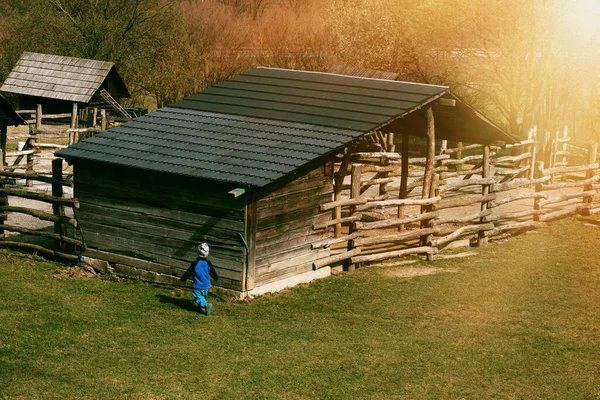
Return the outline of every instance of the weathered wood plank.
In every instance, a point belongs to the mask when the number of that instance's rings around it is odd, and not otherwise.
[[[44,254],[49,256],[56,257],[72,261],[77,261],[79,256],[65,253],[54,250],[48,249],[44,247],[34,244],[8,241],[4,240],[0,240],[0,247],[12,248],[20,250],[27,250],[36,252]]]
[[[486,223],[477,225],[467,226],[459,228],[452,233],[443,237],[435,238],[429,241],[429,245],[433,247],[441,246],[467,234],[472,234],[477,232],[490,230],[495,228],[493,223]]]
[[[79,208],[79,203],[78,199],[74,198],[67,198],[57,197],[35,192],[30,191],[26,190],[9,188],[0,188],[0,193],[5,194],[9,196],[16,196],[33,200],[40,201],[48,203],[57,204],[63,205],[75,208]]]
[[[575,187],[581,187],[592,184],[600,179],[600,175],[596,175],[588,179],[583,179],[572,182],[565,182],[550,184],[546,184],[542,185],[542,190],[552,190],[568,188]]]
[[[332,264],[338,263],[338,262],[346,260],[361,253],[361,248],[354,248],[354,249],[338,254],[331,256],[319,259],[313,262],[313,269],[316,270]]]
[[[533,221],[526,221],[522,222],[519,222],[501,225],[497,226],[493,229],[488,232],[486,232],[486,236],[494,236],[509,230],[532,229],[538,229],[547,225],[547,224],[543,222]]]
[[[355,215],[348,217],[332,220],[325,221],[321,222],[317,222],[313,223],[312,228],[315,230],[322,229],[338,224],[343,224],[352,222],[357,221],[361,219],[362,215],[358,214],[360,215]]]
[[[402,257],[407,255],[420,254],[432,254],[437,252],[437,249],[432,247],[426,246],[417,247],[382,253],[367,255],[361,255],[352,257],[351,260],[352,264],[358,263],[380,261],[388,260],[389,259]]]
[[[62,235],[56,233],[39,230],[35,230],[12,225],[5,224],[1,227],[6,231],[17,232],[23,234],[34,236],[46,237],[57,241],[66,243],[71,244],[77,246],[82,246],[82,240],[75,239]]]
[[[539,219],[540,221],[545,222],[557,219],[562,218],[576,214],[586,209],[590,208],[590,204],[579,204],[559,211],[546,213],[540,216]]]
[[[439,192],[442,193],[452,190],[459,189],[463,187],[475,185],[487,185],[494,184],[500,181],[500,178],[473,178],[465,180],[460,180],[455,182],[447,183],[439,187]]]
[[[343,243],[357,238],[363,235],[359,232],[354,232],[354,233],[344,236],[337,238],[328,238],[311,244],[311,249],[327,248],[332,246],[336,244]]]
[[[367,230],[385,228],[402,224],[407,224],[424,220],[436,218],[440,215],[438,211],[431,212],[409,216],[400,218],[386,219],[381,221],[369,222],[356,222],[355,225],[356,229],[363,230]]]
[[[462,195],[449,198],[445,198],[438,202],[435,206],[436,210],[444,209],[449,208],[469,206],[474,205],[483,201],[491,201],[496,199],[496,193],[491,193],[487,195]]]
[[[546,205],[566,201],[571,199],[588,197],[593,196],[597,193],[594,189],[589,191],[580,192],[576,193],[566,194],[559,196],[553,197],[549,197],[545,200],[541,201],[538,203],[540,207],[544,207]]]
[[[9,177],[20,179],[27,179],[51,184],[56,182],[61,184],[65,186],[73,186],[73,180],[59,180],[57,181],[51,177],[41,175],[37,174],[32,174],[15,172],[0,170],[0,176],[4,176]]]
[[[24,214],[33,216],[46,221],[68,224],[72,226],[77,227],[77,220],[68,216],[58,216],[35,209],[31,209],[23,207],[13,206],[0,206],[0,212],[12,212]]]
[[[491,207],[498,207],[504,204],[519,200],[526,199],[535,199],[544,198],[544,199],[548,198],[548,194],[544,192],[531,192],[527,193],[521,193],[507,196],[496,200],[491,203]]]
[[[440,227],[434,227],[430,228],[426,228],[418,229],[391,234],[365,237],[358,238],[354,240],[354,244],[358,247],[390,242],[404,242],[418,238],[422,236],[437,233],[440,231]]]
[[[125,201],[85,195],[80,198],[80,209],[99,214],[112,214],[124,218],[135,220],[147,220],[153,223],[172,227],[176,227],[181,225],[187,229],[193,229],[198,226],[209,226],[213,229],[218,229],[229,230],[237,232],[243,232],[244,223],[243,216],[236,216],[236,219],[230,219],[225,216],[221,216],[205,215],[177,210],[172,210],[160,207],[150,206],[130,201]]]
[[[465,216],[452,216],[440,217],[433,220],[433,225],[441,225],[451,223],[462,223],[473,222],[482,218],[490,216],[492,213],[492,209],[486,209],[486,210],[476,213]]]
[[[394,199],[379,201],[368,202],[366,207],[362,209],[368,209],[378,207],[394,206],[398,206],[405,205],[403,206],[426,205],[430,205],[435,204],[443,199],[439,196],[429,198],[421,199]]]
[[[592,170],[600,168],[598,163],[592,163],[594,164],[582,165],[583,166],[560,167],[548,168],[543,170],[543,176],[550,175],[560,173],[567,173],[580,172]]]
[[[331,210],[337,207],[347,206],[354,205],[360,205],[365,204],[369,201],[368,200],[367,198],[359,198],[355,199],[345,199],[337,201],[330,202],[323,204],[321,204],[319,208],[321,212]]]

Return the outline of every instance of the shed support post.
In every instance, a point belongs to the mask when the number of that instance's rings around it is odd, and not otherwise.
[[[61,182],[62,180],[62,166],[63,159],[57,158],[52,161],[52,175],[53,179],[52,186],[52,196],[57,197],[63,197],[63,187]],[[66,235],[66,228],[64,224],[60,222],[54,222],[54,232],[58,234],[62,237]],[[65,215],[64,210],[64,206],[59,204],[53,203],[53,214],[56,216],[61,217]],[[66,247],[66,243],[62,241],[60,243],[60,249],[64,251]]]
[[[407,134],[403,134],[402,138],[401,159],[401,179],[399,193],[399,199],[404,199],[407,197],[407,193],[409,160],[409,138]],[[398,206],[397,214],[398,218],[402,218],[404,216],[404,212],[405,206]],[[404,230],[404,224],[400,224],[398,227],[399,232]]]
[[[436,174],[436,178],[434,181],[434,175],[433,171],[435,166],[435,124],[433,110],[430,106],[426,109],[427,131],[427,151],[422,194],[423,199],[429,198],[436,193],[435,192],[439,183],[439,175]],[[420,223],[422,228],[426,228],[431,226],[431,220],[424,220]],[[426,235],[421,237],[421,245],[426,246],[430,236]],[[429,212],[433,207],[430,206],[421,206],[421,213]],[[433,260],[433,254],[427,253],[427,260]]]
[[[430,189],[433,172],[435,164],[435,126],[433,110],[431,107],[428,107],[426,111],[427,123],[427,151],[423,185],[422,198],[425,199],[430,197]]]

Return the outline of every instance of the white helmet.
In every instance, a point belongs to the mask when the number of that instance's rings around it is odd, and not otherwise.
[[[207,243],[202,243],[197,247],[198,253],[198,257],[206,258],[208,256],[209,252],[209,247]]]

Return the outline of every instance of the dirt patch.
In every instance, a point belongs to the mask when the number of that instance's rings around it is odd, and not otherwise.
[[[98,274],[90,267],[84,266],[77,266],[71,267],[61,268],[57,269],[53,275],[55,279],[69,279],[92,278],[97,278]]]
[[[458,268],[446,268],[424,267],[405,267],[399,268],[388,269],[384,271],[384,274],[391,277],[410,279],[411,278],[442,273],[454,273],[458,272]]]

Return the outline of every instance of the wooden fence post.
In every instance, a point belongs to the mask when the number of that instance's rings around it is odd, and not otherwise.
[[[2,163],[2,168],[3,168],[7,165],[6,160],[7,137],[7,127],[6,125],[2,125],[1,127],[0,125],[0,150],[2,153],[0,160]]]
[[[107,122],[106,109],[102,108],[100,111],[101,117],[101,131],[105,131],[107,127]]]
[[[531,137],[533,141],[533,143],[530,148],[531,154],[532,154],[529,165],[530,166],[529,175],[529,179],[534,179],[534,173],[536,161],[537,153],[537,149],[538,145],[537,140],[537,126],[534,126],[532,130]]]
[[[409,138],[407,134],[403,134],[402,138],[401,159],[401,178],[399,194],[399,199],[406,199],[408,191],[407,188],[408,184],[409,152]],[[398,206],[397,213],[398,218],[402,218],[404,216],[404,212],[405,206]],[[400,224],[398,227],[399,232],[404,230],[404,224]]]
[[[98,108],[96,107],[93,108],[92,119],[92,127],[95,127],[97,124],[97,120]]]
[[[568,160],[566,156],[566,153],[568,149],[568,145],[567,141],[568,137],[569,139],[568,126],[565,125],[563,131],[563,139],[562,150],[564,153],[562,159],[562,161],[563,165],[567,165]]]
[[[52,175],[53,179],[52,184],[52,196],[57,197],[63,197],[63,186],[61,182],[63,179],[62,171],[63,169],[63,159],[57,158],[52,161]],[[54,232],[64,237],[66,234],[66,228],[64,224],[60,222],[54,222]],[[59,204],[53,203],[53,214],[58,217],[62,217],[65,215],[64,210],[64,206]],[[60,248],[64,251],[66,246],[66,242],[60,241]]]
[[[438,196],[439,192],[439,188],[440,176],[438,173],[434,173],[432,177],[431,182],[429,193],[429,197],[434,197]],[[429,234],[421,236],[420,241],[420,246],[427,246],[431,239],[432,234]],[[433,228],[433,219],[426,219],[421,222],[421,229]],[[430,205],[428,206],[421,206],[421,212],[422,214],[431,212],[435,210],[435,205]],[[434,254],[428,252],[426,257],[427,261],[432,261]]]
[[[351,172],[351,189],[350,198],[353,199],[359,198],[361,194],[360,194],[362,174],[361,167],[357,165],[352,165]],[[348,271],[355,271],[355,265],[351,263],[351,258],[344,261],[344,269]],[[354,249],[354,240],[350,239],[347,245],[347,251],[350,251]],[[353,216],[356,212],[357,206],[353,205],[350,208],[350,216]],[[351,224],[349,228],[349,234],[352,234],[354,230],[354,224]]]
[[[70,128],[72,129],[76,129],[78,124],[77,125],[78,115],[78,105],[75,101],[72,105],[72,110]],[[69,145],[71,145],[75,143],[76,142],[75,138],[76,136],[75,132],[69,132]]]
[[[589,149],[589,159],[588,164],[592,164],[596,163],[598,146],[598,142],[591,142]],[[589,180],[593,178],[595,174],[594,170],[587,170],[586,173],[586,180]],[[583,202],[587,204],[591,204],[593,200],[593,196],[583,198]],[[584,186],[583,191],[590,191],[593,189],[593,185],[591,183]],[[585,209],[582,209],[582,213],[589,215],[589,208]]]
[[[487,144],[484,147],[482,167],[482,178],[490,178],[490,148]],[[478,234],[477,246],[480,247],[484,245],[488,242],[485,231],[479,231]],[[490,192],[490,185],[485,183],[482,187],[482,195],[487,196]],[[483,212],[488,209],[489,201],[482,201],[480,210]],[[480,223],[486,223],[486,217],[480,217]]]
[[[456,153],[456,158],[457,160],[461,160],[463,158],[462,156],[463,142],[457,142],[457,146],[458,150]],[[463,164],[461,163],[457,163],[455,168],[456,168],[457,171],[462,169]]]
[[[534,179],[542,178],[544,176],[543,172],[544,166],[544,161],[538,161],[535,165]],[[541,210],[539,203],[540,199],[539,197],[534,197],[534,210],[537,211]],[[535,193],[539,193],[542,192],[542,183],[535,183]],[[540,221],[540,215],[541,214],[537,213],[533,215],[533,220],[537,222]]]
[[[341,196],[344,178],[346,174],[349,162],[350,152],[347,147],[344,152],[344,156],[337,174],[334,181],[334,201],[341,201]],[[334,237],[336,238],[341,237],[342,231],[342,226],[340,222],[334,226]],[[336,220],[341,219],[341,206],[336,206],[333,211],[333,219]]]

